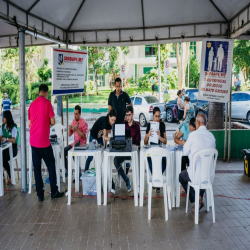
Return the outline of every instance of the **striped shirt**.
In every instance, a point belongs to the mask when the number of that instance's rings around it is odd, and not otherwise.
[[[10,106],[12,105],[11,101],[8,97],[7,99],[4,98],[2,102],[3,111],[5,111],[10,110]]]

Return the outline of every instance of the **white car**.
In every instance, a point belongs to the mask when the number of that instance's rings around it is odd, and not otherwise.
[[[153,120],[153,108],[155,107],[159,107],[161,111],[161,120],[164,120],[165,122],[166,115],[165,108],[165,104],[163,103],[159,103],[159,101],[155,96],[147,95],[137,95],[131,97],[131,101],[133,105],[134,111],[134,120],[139,122],[142,127],[144,127],[148,124],[146,123]]]
[[[248,121],[249,124],[250,122],[250,91],[239,91],[232,93],[231,106],[232,107],[231,114],[231,118],[238,119],[243,119]]]

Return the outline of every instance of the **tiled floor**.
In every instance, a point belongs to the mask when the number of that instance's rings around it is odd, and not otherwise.
[[[109,197],[107,206],[97,206],[95,197],[72,198],[72,205],[68,206],[66,197],[56,200],[51,200],[48,192],[45,196],[45,201],[40,204],[33,189],[31,195],[19,193],[20,181],[18,181],[16,186],[5,186],[6,191],[4,197],[0,197],[0,249],[99,249],[171,249],[250,249],[250,179],[242,174],[243,166],[242,161],[227,164],[219,161],[216,169],[221,172],[216,174],[214,185],[216,219],[216,223],[212,224],[212,214],[204,209],[200,211],[199,225],[194,225],[194,216],[192,212],[185,214],[185,197],[181,197],[181,208],[173,208],[169,213],[169,220],[165,222],[162,194],[152,200],[152,218],[150,222],[147,218],[147,199],[144,200],[144,207],[134,207],[132,196],[125,199]],[[119,195],[128,196],[123,182],[122,188]],[[235,173],[227,173],[228,170],[239,170]],[[49,192],[49,184],[45,188]],[[158,196],[153,190],[153,196]],[[114,173],[114,179],[118,174]]]

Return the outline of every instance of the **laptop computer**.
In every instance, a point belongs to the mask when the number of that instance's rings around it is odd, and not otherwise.
[[[87,150],[88,148],[88,144],[84,143],[80,143],[80,141],[78,142],[74,145],[74,149],[77,150]]]

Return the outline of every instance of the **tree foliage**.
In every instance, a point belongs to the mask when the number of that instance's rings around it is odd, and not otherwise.
[[[250,81],[250,41],[246,40],[236,40],[234,41],[233,58],[233,63],[235,67],[235,70],[238,74],[240,71],[242,72],[244,77],[244,81],[247,82],[249,79]]]
[[[39,68],[37,72],[39,77],[41,78],[39,80],[42,82],[47,82],[52,76],[52,71],[50,67],[48,66],[49,60],[49,59],[45,57],[44,60],[42,67]]]
[[[192,88],[196,88],[199,81],[200,73],[200,63],[196,60],[195,55],[190,55],[189,72],[189,87]],[[188,66],[186,69],[186,83],[188,83]]]
[[[160,59],[161,68],[162,72],[164,69],[164,60],[168,58],[171,51],[172,52],[173,52],[173,48],[172,44],[161,44],[160,47],[160,55],[161,61]],[[155,49],[156,61],[157,67],[158,69],[158,45],[154,45]]]

